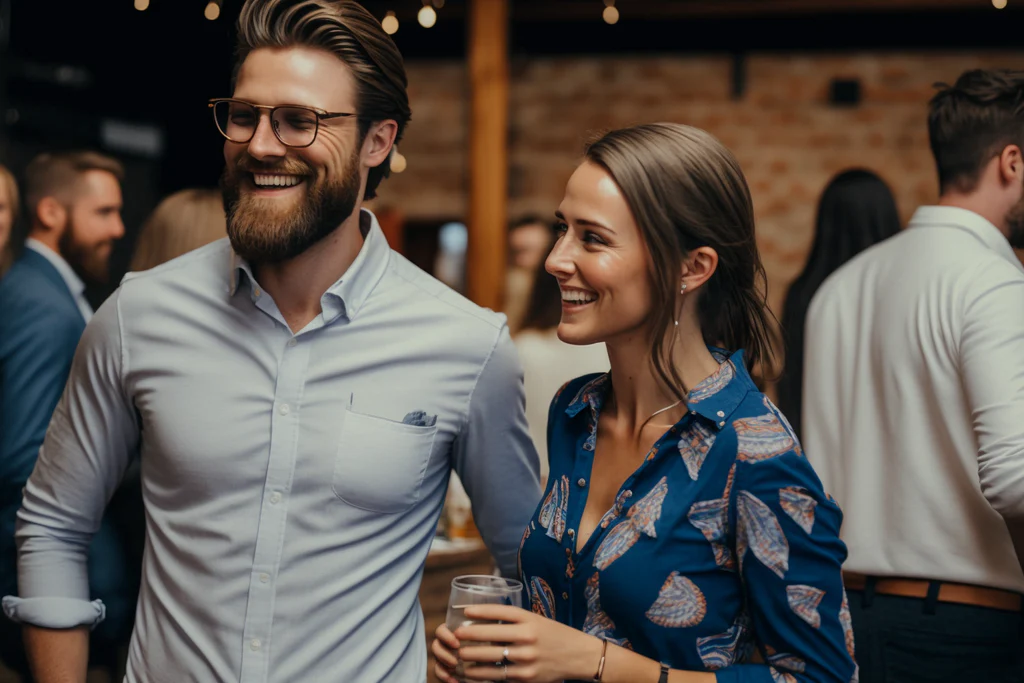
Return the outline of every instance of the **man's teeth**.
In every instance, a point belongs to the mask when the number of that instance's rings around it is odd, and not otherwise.
[[[290,187],[299,184],[302,180],[302,176],[286,175],[253,174],[254,181],[257,186],[264,187]]]
[[[596,294],[589,292],[574,290],[571,291],[563,290],[561,292],[562,300],[568,303],[580,304],[593,302],[598,298]]]

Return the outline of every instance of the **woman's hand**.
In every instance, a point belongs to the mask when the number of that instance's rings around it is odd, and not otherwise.
[[[435,638],[431,646],[431,651],[435,658],[435,674],[442,683],[459,683],[455,676],[455,672],[458,661],[456,653],[460,644],[445,624],[441,624],[435,631]]]
[[[500,621],[500,624],[480,623],[460,626],[453,635],[443,626],[438,628],[432,649],[439,664],[435,669],[443,683],[458,683],[453,674],[457,660],[462,660],[465,681],[516,681],[526,683],[559,683],[566,679],[589,679],[596,673],[604,645],[598,638],[520,608],[500,605],[478,605],[466,607],[466,618],[475,621]],[[467,642],[496,643],[492,645],[468,645]],[[501,665],[504,652],[507,648],[507,664]],[[457,648],[457,659],[452,651]]]

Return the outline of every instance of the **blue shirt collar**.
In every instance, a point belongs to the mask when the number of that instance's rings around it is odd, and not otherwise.
[[[391,250],[374,214],[367,209],[361,209],[360,228],[363,234],[364,241],[356,258],[339,280],[332,284],[320,299],[325,322],[329,322],[344,314],[351,320],[358,312],[386,270],[389,261]],[[254,297],[261,295],[249,263],[232,251],[229,279],[229,292],[233,297],[241,283],[242,274],[248,279]]]
[[[692,414],[700,415],[713,423],[716,429],[723,427],[751,388],[756,388],[746,369],[742,349],[729,355],[723,349],[709,348],[720,365],[719,369],[692,389],[688,395],[687,408]],[[610,373],[604,373],[584,385],[566,408],[566,414],[570,417],[575,417],[585,408],[590,407],[592,420],[596,423],[610,386]]]

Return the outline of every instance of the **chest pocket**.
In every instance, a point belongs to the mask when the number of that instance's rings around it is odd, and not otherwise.
[[[339,437],[339,443],[332,480],[332,489],[336,496],[345,503],[364,510],[381,513],[400,513],[418,503],[422,495],[422,487],[438,426],[416,426],[346,410]]]

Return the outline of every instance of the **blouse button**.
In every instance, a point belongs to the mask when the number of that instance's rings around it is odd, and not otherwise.
[[[586,482],[585,478],[580,478],[577,483],[578,483],[578,486],[582,488],[586,486]]]
[[[627,490],[625,493],[625,497],[627,498],[631,498],[632,496],[633,495],[631,490]]]
[[[726,422],[722,421],[718,423],[720,427],[724,427],[725,423]]]
[[[592,449],[595,447],[588,442],[584,444],[584,449],[588,451],[594,450]]]
[[[574,538],[575,534],[574,530],[573,529],[569,529],[568,532],[568,534],[570,538]]]
[[[606,529],[608,526],[608,520],[605,520],[601,522],[601,527],[602,529]]]
[[[724,411],[719,410],[718,412],[717,410],[717,415],[720,417],[724,417],[725,415]]]
[[[564,600],[568,600],[568,596],[569,597],[567,592],[563,592],[562,595],[562,599]]]

